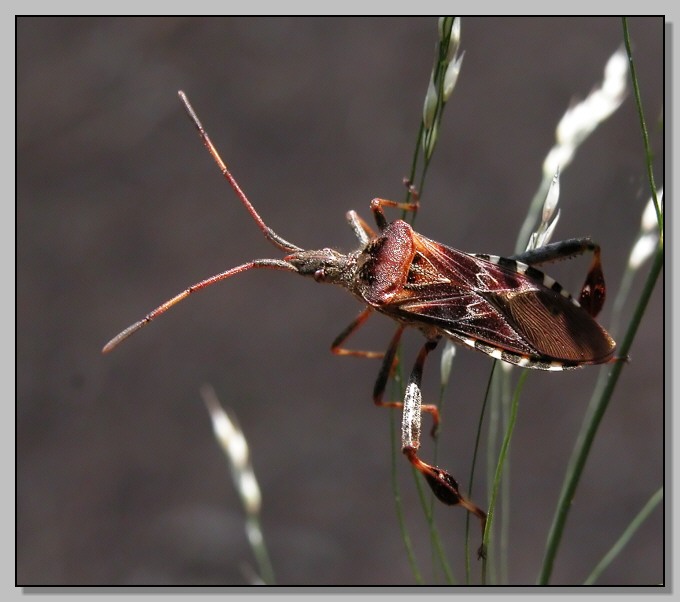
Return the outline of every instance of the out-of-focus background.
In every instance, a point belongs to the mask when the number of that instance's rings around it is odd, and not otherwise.
[[[247,437],[263,496],[262,522],[277,581],[283,584],[411,584],[414,580],[397,521],[391,483],[390,412],[373,407],[371,393],[380,362],[332,356],[329,344],[361,308],[346,292],[279,272],[251,271],[186,300],[106,357],[99,350],[110,337],[189,284],[253,258],[282,256],[262,236],[208,157],[177,99],[177,89],[185,89],[217,146],[266,222],[286,239],[306,248],[355,247],[343,214],[352,207],[368,218],[371,197],[403,198],[436,43],[437,19],[20,18],[17,28],[17,579],[22,584],[246,584],[257,569],[245,536],[242,509],[198,391],[207,382],[236,414]],[[600,81],[607,58],[623,43],[619,18],[462,19],[463,68],[446,113],[417,219],[418,232],[462,250],[510,255],[560,117],[576,97],[584,97]],[[603,422],[572,506],[552,580],[557,584],[580,584],[663,481],[663,303],[658,284]],[[567,464],[599,371],[593,367],[562,374],[531,373],[524,389],[511,451],[509,584],[534,584]],[[561,179],[561,219],[554,239],[589,235],[601,243],[610,299],[600,318],[606,327],[649,193],[638,121],[631,93],[620,110],[588,139]],[[452,368],[437,457],[467,489],[477,423],[492,361],[484,355],[461,349]],[[660,185],[663,181],[663,20],[634,17],[630,29]],[[663,509],[658,507],[598,583],[655,584],[663,582]],[[425,581],[442,582],[432,563],[428,532],[407,462],[397,454],[396,467],[408,530]],[[462,581],[465,512],[437,505],[436,521],[456,577]],[[352,341],[353,348],[384,349],[394,328],[387,318],[376,317]],[[546,269],[576,294],[589,264],[579,259]],[[425,367],[424,396],[431,401],[438,395],[439,353]],[[488,505],[482,452],[472,498]],[[405,362],[411,363],[423,338],[414,330],[405,337]],[[638,297],[647,265],[634,282],[631,299]],[[422,458],[433,459],[433,445],[426,439]]]

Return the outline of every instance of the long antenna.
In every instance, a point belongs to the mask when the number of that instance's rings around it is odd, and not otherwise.
[[[188,114],[198,131],[204,145],[239,198],[267,239],[280,249],[284,251],[293,252],[304,250],[288,242],[277,234],[269,227],[265,223],[246,196],[220,156],[184,92],[180,90],[178,94]]]
[[[102,353],[108,353],[126,339],[172,307],[193,293],[232,276],[251,269],[264,268],[293,271],[297,273],[298,269],[293,265],[282,259],[258,259],[236,267],[203,280],[187,288],[149,313],[142,319],[129,326],[109,341],[102,349]],[[295,253],[303,250],[285,240],[268,227],[254,208],[226,166],[210,139],[184,92],[179,91],[179,96],[189,116],[196,127],[203,143],[238,197],[267,239],[280,249],[290,253]]]
[[[249,262],[226,271],[212,276],[193,285],[187,288],[149,313],[142,319],[129,326],[109,341],[102,349],[102,353],[108,353],[123,341],[142,328],[176,304],[192,294],[215,283],[250,269],[259,268],[263,268],[285,270],[293,271],[297,273],[298,271],[293,265],[283,260],[275,259],[261,259]]]

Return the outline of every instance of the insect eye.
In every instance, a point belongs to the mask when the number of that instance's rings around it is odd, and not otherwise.
[[[321,268],[315,271],[313,276],[315,281],[318,282],[322,282],[324,281],[326,277],[325,270]]]

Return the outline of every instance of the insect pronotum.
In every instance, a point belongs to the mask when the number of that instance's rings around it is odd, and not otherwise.
[[[599,247],[588,238],[571,239],[508,258],[462,252],[422,236],[401,219],[388,222],[382,209],[389,207],[415,211],[418,202],[402,203],[376,198],[369,204],[378,229],[377,233],[352,210],[346,217],[360,244],[358,249],[345,255],[333,249],[305,250],[277,235],[258,214],[216,150],[183,91],[178,94],[209,153],[264,236],[286,255],[281,259],[257,259],[212,276],[185,289],[118,334],[102,348],[105,354],[177,303],[201,289],[251,269],[262,268],[288,271],[346,288],[366,306],[354,321],[337,336],[330,347],[333,354],[383,358],[373,392],[373,400],[376,406],[402,408],[402,451],[412,465],[424,476],[437,498],[447,505],[459,505],[480,519],[483,532],[487,514],[461,492],[455,479],[446,471],[419,458],[421,412],[430,413],[435,434],[440,419],[436,405],[421,403],[422,370],[427,356],[443,337],[521,367],[546,370],[562,370],[612,361],[616,343],[594,319],[604,305],[605,291]],[[402,333],[406,327],[418,327],[426,338],[413,366],[403,402],[382,400]],[[591,252],[594,256],[578,301],[534,265],[581,254]],[[344,343],[374,311],[393,318],[399,325],[384,354],[344,348]]]

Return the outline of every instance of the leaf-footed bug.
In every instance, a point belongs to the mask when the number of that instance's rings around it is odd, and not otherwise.
[[[462,252],[421,236],[401,219],[388,222],[382,209],[389,207],[415,211],[418,203],[401,203],[378,198],[372,200],[370,206],[378,229],[377,233],[352,210],[346,215],[360,248],[345,255],[333,249],[305,250],[278,236],[260,217],[219,155],[183,91],[178,94],[203,143],[240,200],[269,242],[287,254],[283,259],[257,259],[212,276],[185,289],[118,334],[102,348],[105,354],[177,303],[201,289],[251,269],[262,268],[291,271],[324,282],[343,286],[366,306],[357,317],[331,344],[333,354],[383,358],[373,392],[373,401],[377,406],[402,408],[402,451],[413,466],[424,476],[437,498],[447,505],[459,505],[480,519],[483,533],[487,514],[459,491],[457,481],[446,471],[419,458],[421,412],[432,414],[434,435],[440,419],[437,406],[421,403],[421,381],[425,359],[443,336],[493,357],[528,369],[561,370],[612,361],[616,343],[594,319],[604,305],[605,291],[599,247],[587,238],[566,240],[508,258]],[[401,337],[406,327],[418,327],[426,338],[410,374],[404,401],[382,401]],[[593,258],[578,301],[548,276],[532,266],[591,251]],[[385,353],[346,349],[343,344],[376,310],[399,323]]]

